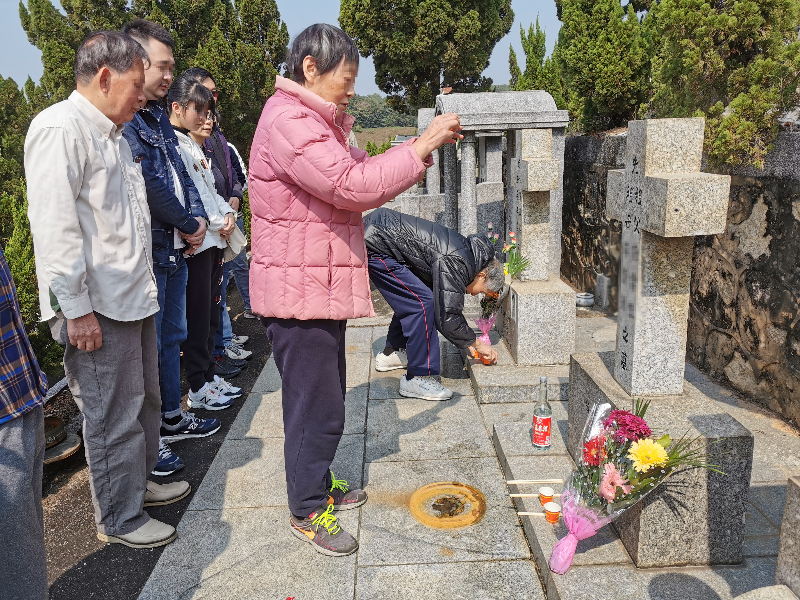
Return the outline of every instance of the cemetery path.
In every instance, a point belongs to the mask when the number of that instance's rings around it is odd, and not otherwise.
[[[360,550],[350,557],[331,559],[298,542],[289,531],[284,476],[280,380],[273,358],[267,363],[178,527],[179,539],[166,547],[139,598],[146,599],[231,597],[312,600],[334,599],[481,598],[544,600],[544,595],[518,518],[507,494],[504,479],[490,439],[491,421],[486,422],[467,378],[443,380],[456,394],[447,402],[430,402],[399,397],[400,370],[381,374],[374,370],[373,355],[384,347],[387,317],[350,321],[347,333],[348,364],[345,432],[332,468],[335,474],[355,487],[364,485],[370,499],[361,509],[339,513],[342,526],[359,538]],[[486,499],[486,512],[475,525],[459,529],[436,529],[417,522],[408,509],[409,498],[418,489],[434,482],[458,482],[477,488]]]

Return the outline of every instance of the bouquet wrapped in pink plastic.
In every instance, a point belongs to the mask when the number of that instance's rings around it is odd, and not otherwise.
[[[649,402],[634,401],[632,411],[614,410],[609,403],[594,403],[585,424],[582,439],[583,448],[577,467],[566,483],[562,495],[562,513],[569,533],[554,546],[549,563],[550,569],[557,574],[564,574],[572,563],[578,542],[592,536],[604,525],[609,524],[642,499],[681,467],[710,469],[719,472],[718,466],[705,463],[702,447],[696,444],[697,439],[682,437],[674,442],[667,434],[656,440],[651,438],[652,432],[644,418]]]

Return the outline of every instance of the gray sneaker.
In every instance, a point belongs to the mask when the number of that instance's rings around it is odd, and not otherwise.
[[[291,514],[290,519],[291,532],[300,539],[312,544],[317,551],[328,556],[346,556],[355,552],[358,548],[358,542],[348,533],[339,526],[338,520],[333,513],[333,504],[320,506],[305,519],[299,520]]]
[[[333,506],[333,509],[339,511],[357,508],[364,504],[367,500],[367,492],[361,489],[350,490],[347,480],[337,480],[331,471],[331,477],[332,481],[330,490],[328,492],[329,499],[328,504]]]
[[[441,401],[450,399],[453,395],[453,391],[445,387],[433,376],[415,376],[409,381],[405,375],[400,379],[399,392],[401,396],[436,401]]]

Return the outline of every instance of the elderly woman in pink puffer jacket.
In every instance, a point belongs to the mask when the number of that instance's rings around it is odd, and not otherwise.
[[[329,470],[343,432],[345,415],[345,331],[347,319],[373,316],[361,211],[378,207],[420,181],[431,161],[430,152],[461,137],[458,116],[450,114],[437,117],[423,135],[373,158],[349,145],[347,139],[355,119],[344,111],[353,93],[360,55],[352,39],[336,27],[320,24],[305,29],[294,41],[287,61],[291,79],[277,77],[275,94],[268,100],[260,119],[251,150],[250,169],[250,201],[252,220],[251,304],[253,312],[262,315],[282,379],[286,477],[292,533],[328,556],[343,556],[356,552],[359,543],[339,526],[334,511],[358,507],[366,501],[366,493],[336,479]]]

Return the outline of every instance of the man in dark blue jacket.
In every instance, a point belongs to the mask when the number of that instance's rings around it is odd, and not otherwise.
[[[140,43],[148,53],[150,60],[145,71],[144,93],[148,102],[125,127],[123,134],[129,144],[135,161],[141,164],[151,216],[153,260],[158,289],[159,311],[156,316],[159,358],[159,371],[162,405],[161,441],[158,464],[153,475],[168,475],[182,468],[185,463],[167,446],[168,442],[211,435],[221,427],[218,419],[201,419],[183,411],[181,405],[180,346],[187,336],[186,311],[186,288],[188,272],[183,252],[190,254],[202,244],[207,229],[207,216],[198,192],[187,171],[178,149],[178,141],[161,101],[166,94],[172,81],[174,65],[173,50],[174,42],[169,32],[158,24],[138,18],[125,25],[122,31]],[[230,406],[232,398],[225,401]]]

